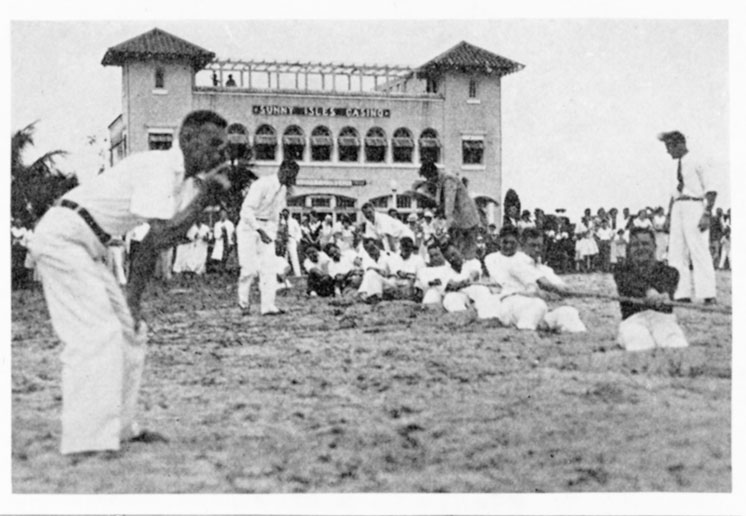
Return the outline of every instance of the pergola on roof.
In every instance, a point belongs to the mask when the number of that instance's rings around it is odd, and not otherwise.
[[[207,69],[230,71],[243,71],[279,73],[340,74],[349,75],[360,74],[368,76],[399,76],[411,73],[415,70],[410,67],[394,65],[362,64],[351,64],[328,62],[271,61],[265,60],[237,60],[228,59],[224,60],[216,60],[206,66]]]
[[[186,59],[190,61],[195,70],[202,69],[215,58],[215,53],[193,44],[158,28],[154,28],[150,31],[135,37],[108,49],[102,61],[103,66],[111,65],[120,66],[129,60],[141,60],[156,59],[175,60]]]

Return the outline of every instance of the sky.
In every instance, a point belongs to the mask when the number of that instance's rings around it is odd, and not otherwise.
[[[727,20],[686,19],[670,20],[634,19],[545,19],[297,20],[190,21],[158,18],[144,21],[102,20],[12,21],[11,26],[11,130],[17,130],[37,120],[36,145],[28,160],[52,149],[65,149],[72,154],[59,164],[63,170],[78,172],[83,181],[99,168],[107,125],[121,112],[121,68],[99,64],[107,49],[157,26],[216,53],[218,58],[317,61],[392,64],[419,66],[463,40],[526,65],[525,69],[502,79],[503,193],[510,187],[517,191],[525,208],[540,207],[549,212],[564,207],[572,217],[578,217],[583,208],[665,206],[675,181],[675,166],[656,136],[661,131],[678,129],[688,136],[690,148],[710,165],[712,182],[719,193],[718,206],[730,207],[729,155],[729,25]],[[90,135],[98,137],[99,145],[87,144]]]

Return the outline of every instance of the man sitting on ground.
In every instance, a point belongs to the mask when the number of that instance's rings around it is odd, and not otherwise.
[[[453,271],[453,275],[447,283],[445,289],[445,293],[443,297],[443,306],[446,311],[451,312],[465,311],[473,305],[477,312],[479,318],[497,317],[499,313],[500,302],[498,296],[494,296],[486,285],[474,284],[481,279],[481,262],[476,259],[466,260],[456,246],[449,243],[445,248],[444,256]]]
[[[359,287],[362,279],[362,268],[361,270],[362,259],[351,249],[344,252],[334,243],[330,243],[323,249],[330,259],[328,266],[328,274],[333,279],[334,291],[334,296],[345,296],[356,291]]]
[[[501,304],[499,319],[503,324],[527,330],[536,330],[541,324],[548,310],[546,302],[538,296],[538,280],[543,278],[534,266],[531,258],[519,251],[519,233],[516,226],[503,226],[499,233],[500,251],[486,256],[484,262],[491,279],[501,286],[500,298]],[[558,290],[546,282],[548,290]]]
[[[395,297],[398,299],[407,299],[419,301],[421,299],[417,292],[422,292],[414,286],[419,271],[425,267],[425,262],[419,254],[415,254],[414,242],[412,238],[405,236],[400,239],[400,253],[392,258],[396,272],[396,288]]]
[[[549,267],[540,263],[541,258],[544,247],[544,239],[542,231],[535,228],[525,228],[521,234],[521,250],[531,259],[531,263],[537,272],[539,276],[535,282],[541,296],[546,298],[553,295],[564,296],[570,293],[565,282]],[[553,331],[578,332],[585,332],[586,328],[581,320],[577,309],[570,306],[563,306],[552,310],[548,311],[544,318],[544,328]]]
[[[362,258],[362,268],[364,272],[360,286],[358,290],[358,295],[360,299],[366,302],[373,303],[381,300],[385,295],[390,295],[396,286],[396,265],[392,259],[390,254],[381,250],[382,243],[378,240],[369,238],[363,238],[363,247],[366,254]]]
[[[614,277],[619,296],[645,299],[646,304],[620,300],[622,319],[619,329],[618,342],[626,350],[637,351],[660,347],[686,347],[688,344],[671,306],[667,305],[677,288],[679,277],[677,269],[656,260],[656,239],[652,229],[634,227],[630,229],[626,261],[615,270]]]
[[[312,296],[329,297],[334,295],[334,280],[329,273],[329,266],[331,259],[315,245],[310,245],[306,250],[306,258],[304,261],[303,266],[307,273],[307,283],[306,294]]]
[[[454,271],[451,266],[447,263],[438,242],[432,239],[427,246],[429,259],[428,266],[420,270],[417,275],[415,286],[423,291],[422,304],[429,306],[442,306],[443,297],[445,293],[446,286],[454,275]]]

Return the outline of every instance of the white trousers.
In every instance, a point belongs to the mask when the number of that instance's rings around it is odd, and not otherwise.
[[[477,314],[478,318],[483,319],[497,317],[499,316],[501,303],[500,302],[499,296],[492,294],[487,286],[481,285],[472,285],[455,292],[447,292],[442,296],[442,301],[444,309],[449,312],[455,312],[467,310],[473,304]]]
[[[120,285],[125,285],[127,281],[124,269],[124,246],[109,246],[108,249],[107,263],[115,276]]]
[[[290,262],[292,266],[293,274],[296,276],[301,276],[301,270],[299,261],[298,250],[298,243],[294,238],[289,238],[287,242],[287,254]]]
[[[673,203],[671,214],[671,221],[668,252],[668,264],[679,271],[679,282],[673,299],[688,298],[712,298],[716,297],[715,273],[712,259],[709,249],[709,229],[701,232],[697,226],[703,212],[703,206],[701,202],[693,201],[679,201]],[[689,269],[690,259],[694,270]],[[692,295],[692,279],[694,295]]]
[[[53,327],[64,346],[61,354],[62,370],[62,429],[61,452],[65,454],[86,451],[119,449],[120,440],[135,435],[138,430],[134,420],[145,355],[145,334],[136,335],[132,318],[123,293],[114,276],[104,262],[106,249],[77,214],[65,208],[52,207],[38,224],[31,250],[36,261]]]
[[[238,303],[241,308],[248,308],[250,304],[250,288],[255,278],[259,276],[260,302],[260,310],[262,314],[278,310],[275,304],[277,285],[275,258],[275,245],[274,238],[277,232],[276,226],[269,222],[258,221],[259,226],[273,241],[267,244],[263,243],[258,232],[239,223],[236,234],[238,247],[238,257],[240,268],[240,273],[238,283]]]
[[[499,318],[502,324],[524,330],[536,330],[538,326],[547,314],[548,308],[546,303],[542,298],[518,295],[513,295],[505,298],[501,301],[500,315]]]
[[[550,330],[562,332],[577,333],[586,332],[587,328],[582,321],[576,308],[568,306],[563,306],[547,312],[544,318],[544,321]]]
[[[395,288],[397,284],[396,280],[393,278],[385,278],[375,270],[365,270],[358,292],[367,297],[375,295],[382,296],[385,289]]]
[[[678,324],[675,314],[669,314],[651,310],[646,310],[634,314],[621,322],[619,328],[618,343],[625,349],[629,351],[639,351],[662,347],[682,348],[688,345],[682,329]]]

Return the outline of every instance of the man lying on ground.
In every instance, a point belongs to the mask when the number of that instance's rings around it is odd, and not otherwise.
[[[627,260],[614,271],[614,278],[619,296],[645,299],[648,303],[644,304],[620,301],[622,319],[619,329],[618,342],[625,349],[631,351],[645,350],[657,347],[686,347],[688,344],[671,306],[665,304],[670,300],[677,288],[679,277],[677,269],[656,260],[656,242],[654,233],[651,229],[632,227],[630,231],[627,249]]]

